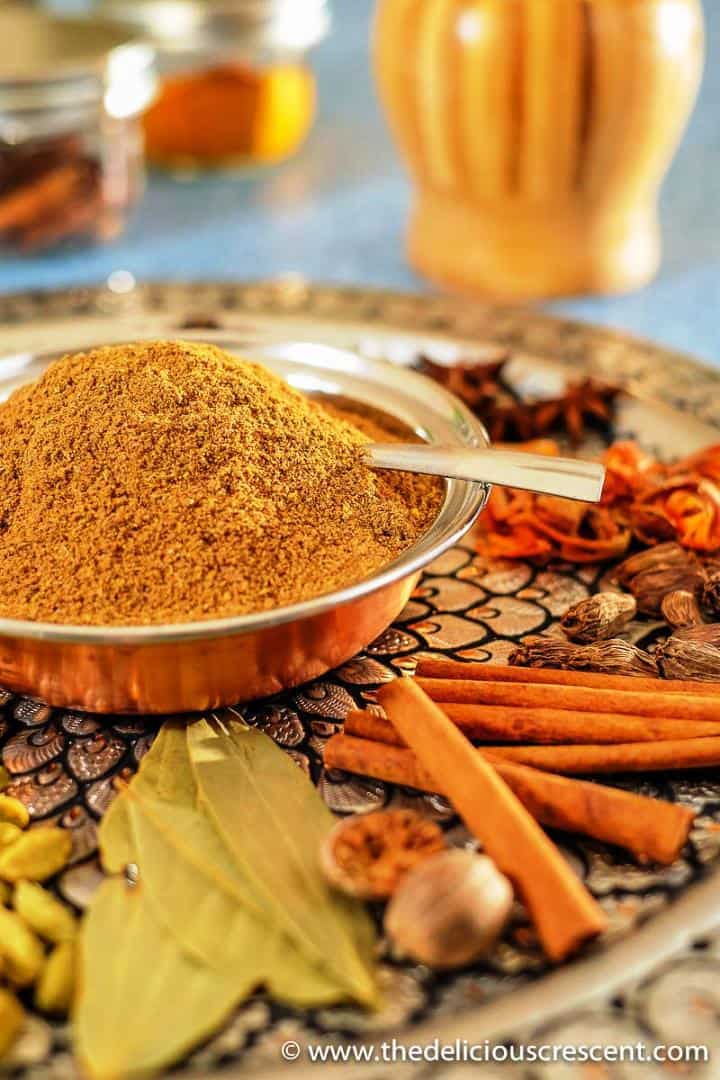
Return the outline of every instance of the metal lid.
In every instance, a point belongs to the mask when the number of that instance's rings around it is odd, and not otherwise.
[[[304,50],[314,45],[326,35],[330,24],[328,0],[98,0],[99,8],[105,15],[146,35],[160,48],[190,51],[237,46],[289,50]]]
[[[73,19],[50,16],[36,9],[11,5],[0,5],[0,121],[5,121],[9,115],[51,110],[95,108],[102,103],[113,117],[126,117],[136,114],[148,104],[155,90],[154,50],[148,44],[133,42],[127,31],[107,22],[94,19]]]

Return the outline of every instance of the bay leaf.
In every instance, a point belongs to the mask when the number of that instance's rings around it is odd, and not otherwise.
[[[139,784],[156,798],[186,805],[194,805],[197,797],[197,787],[189,755],[186,734],[189,725],[186,719],[166,720],[156,737],[149,751],[142,759],[139,770],[134,779],[135,786]],[[202,724],[205,731],[205,721],[197,721]]]
[[[188,752],[185,728],[167,724],[144,759],[138,775],[111,807],[100,830],[104,865],[118,873],[129,861],[138,864],[147,902],[153,906],[154,915],[192,957],[219,970],[234,969],[240,987],[249,992],[260,984],[285,1003],[299,1006],[328,1004],[346,997],[345,989],[303,958],[269,911],[263,908],[262,898],[236,863],[209,817],[197,810],[197,793]]]
[[[80,990],[74,1011],[73,1024],[76,1054],[92,1080],[131,1080],[152,1075],[176,1061],[213,1034],[231,1014],[241,998],[236,973],[229,970],[223,973],[200,964],[177,947],[175,940],[153,916],[152,906],[146,903],[142,882],[130,888],[119,877],[105,880],[96,893],[85,917],[80,943]]]
[[[327,884],[318,864],[321,843],[335,821],[308,778],[298,769],[295,763],[262,732],[235,723],[214,734],[206,723],[190,726],[187,735],[200,798],[205,802],[222,839],[261,896],[263,904],[305,957],[344,989],[348,996],[366,1005],[377,1005],[377,990],[372,966],[373,925],[364,907],[337,894]]]
[[[153,906],[156,916],[176,937],[181,947],[198,960],[219,971],[233,966],[240,982],[248,981],[248,991],[261,982],[266,968],[266,957],[269,941],[277,933],[272,924],[263,920],[260,911],[248,902],[243,880],[235,874],[232,862],[221,847],[210,822],[195,811],[129,793],[130,814],[136,845],[136,860],[146,892],[147,902]],[[215,857],[219,848],[221,861]]]
[[[149,751],[142,759],[139,770],[130,783],[134,791],[143,791],[151,797],[185,805],[195,805],[196,787],[188,755],[185,730],[186,724],[181,721],[168,721],[157,735]],[[129,799],[122,797],[130,785],[124,785],[119,796],[115,798],[103,817],[100,829],[100,842],[103,867],[111,874],[122,873],[127,865],[134,861],[136,854],[129,813],[130,809]]]
[[[99,832],[101,863],[108,874],[122,874],[127,866],[134,861],[136,855],[128,802],[123,793],[117,795],[103,816]]]

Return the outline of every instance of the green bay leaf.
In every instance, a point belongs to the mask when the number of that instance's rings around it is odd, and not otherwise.
[[[346,997],[345,989],[301,955],[263,903],[263,899],[229,852],[210,818],[198,808],[195,782],[189,759],[185,727],[169,724],[163,729],[134,779],[110,809],[101,828],[101,845],[105,866],[119,873],[129,861],[138,865],[146,902],[152,906],[154,916],[190,956],[218,970],[234,970],[240,987],[249,992],[260,983],[283,1002],[299,1006],[328,1004]]]
[[[208,736],[208,725],[189,728],[187,733],[199,794],[206,804],[221,837],[262,898],[263,903],[306,958],[345,989],[346,995],[364,1004],[375,1005],[378,998],[372,963],[373,925],[363,906],[338,895],[326,883],[319,866],[320,845],[335,821],[308,778],[303,775],[295,763],[262,732],[234,723],[226,733]]]
[[[130,801],[127,797],[128,788],[156,799],[165,799],[174,804],[194,806],[196,798],[196,787],[188,755],[184,722],[168,721],[155,738],[150,751],[142,758],[138,772],[114,800],[103,817],[100,828],[100,848],[104,868],[111,874],[122,873],[127,865],[135,860],[137,855],[130,816]]]
[[[130,804],[124,792],[117,795],[102,818],[99,833],[101,861],[106,872],[110,874],[123,874],[126,867],[135,860],[136,853],[130,813]]]
[[[80,992],[74,1009],[73,1024],[76,1052],[86,1072],[94,1080],[133,1080],[159,1073],[213,1034],[224,1022],[245,994],[233,971],[220,972],[198,963],[177,947],[174,937],[154,918],[152,906],[146,903],[142,883],[129,887],[120,878],[111,878],[103,882],[93,899],[84,920],[80,949]]]
[[[153,906],[156,916],[176,936],[181,947],[197,959],[216,969],[235,968],[240,981],[247,981],[249,990],[263,979],[274,929],[262,916],[256,905],[250,902],[249,891],[222,846],[210,822],[195,811],[129,793],[130,814],[136,846],[136,859],[149,903]]]

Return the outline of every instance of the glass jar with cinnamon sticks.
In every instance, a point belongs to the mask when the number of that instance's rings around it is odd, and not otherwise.
[[[327,0],[173,0],[172,5],[159,0],[100,0],[100,9],[111,18],[144,34],[156,49],[162,77],[160,94],[145,118],[146,150],[151,163],[184,175],[206,169],[246,170],[286,160],[299,148],[311,128],[315,113],[316,81],[307,59],[308,51],[324,37],[329,25]]]
[[[0,253],[35,253],[61,245],[105,241],[121,233],[131,207],[139,200],[143,185],[143,156],[140,116],[155,91],[154,53],[149,46],[130,41],[127,32],[96,20],[54,17],[13,3],[0,8]]]

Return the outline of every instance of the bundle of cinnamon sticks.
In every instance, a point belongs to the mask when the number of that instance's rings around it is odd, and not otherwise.
[[[0,246],[26,253],[49,249],[70,239],[107,239],[119,229],[123,212],[136,193],[122,183],[116,198],[109,199],[111,186],[103,173],[103,163],[78,135],[59,135],[10,145],[0,144]]]
[[[344,733],[328,741],[324,765],[444,795],[520,890],[551,959],[560,959],[601,929],[602,914],[588,895],[580,899],[538,835],[552,847],[542,830],[528,831],[527,820],[625,847],[641,861],[674,862],[686,842],[695,814],[688,808],[571,777],[575,775],[692,768],[720,764],[720,686],[675,681],[429,660],[420,663],[415,679],[401,678],[380,689],[378,706],[348,714]],[[537,890],[549,874],[564,900],[560,905],[551,890],[539,898]],[[507,826],[508,805],[524,814],[518,832]],[[550,910],[550,928],[541,926]]]

